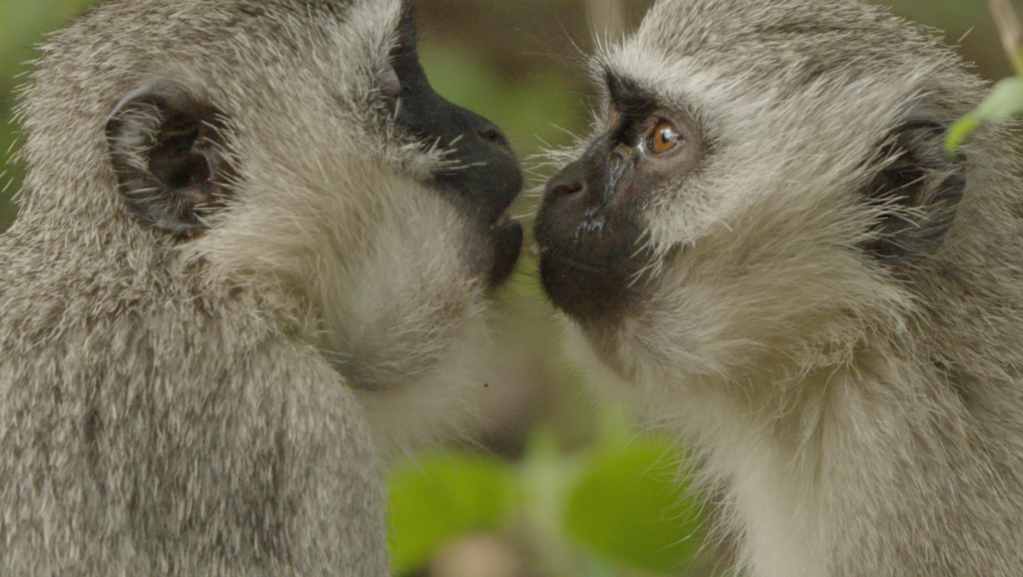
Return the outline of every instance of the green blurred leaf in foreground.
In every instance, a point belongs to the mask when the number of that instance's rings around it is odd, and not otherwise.
[[[702,545],[705,519],[697,500],[689,498],[680,475],[680,457],[670,444],[654,437],[635,437],[626,446],[598,453],[570,496],[566,517],[567,530],[577,539],[598,555],[625,565],[653,572],[669,574],[675,573],[694,557]]]
[[[964,139],[977,128],[982,121],[1000,122],[1023,112],[1023,77],[1015,76],[999,81],[980,105],[974,110],[956,122],[950,129],[946,138],[945,147],[947,152],[951,154],[955,152]]]
[[[507,515],[512,493],[512,474],[508,465],[495,458],[451,453],[424,456],[406,464],[393,474],[389,483],[391,508],[390,515],[391,555],[395,574],[403,574],[424,564],[446,543],[454,538],[467,533],[496,528]]]

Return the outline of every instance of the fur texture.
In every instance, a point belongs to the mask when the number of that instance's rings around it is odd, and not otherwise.
[[[477,264],[490,250],[469,225],[465,213],[424,182],[449,160],[443,148],[399,133],[380,93],[395,90],[390,60],[405,9],[399,0],[114,0],[92,10],[44,46],[21,110],[27,139],[22,155],[28,167],[19,220],[0,240],[0,573],[9,577],[145,575],[388,575],[379,453],[435,432],[456,420],[485,381],[476,374],[487,349],[485,282]],[[109,154],[120,151],[124,165],[148,179],[143,151],[160,111],[143,103],[121,115],[133,128],[108,141],[103,129],[114,109],[137,87],[164,78],[185,89],[181,96],[216,109],[217,150],[203,153],[231,164],[230,179],[181,238],[133,216],[121,194]],[[132,205],[148,211],[159,200],[137,192]]]
[[[985,88],[933,34],[873,7],[846,0],[750,2],[739,0],[659,0],[633,37],[603,50],[593,61],[594,80],[603,87],[606,76],[629,79],[668,109],[684,111],[700,129],[702,156],[696,168],[648,191],[636,208],[645,233],[633,248],[649,256],[634,279],[629,305],[608,318],[572,317],[569,351],[587,367],[598,389],[633,399],[652,423],[674,432],[701,456],[700,475],[710,490],[726,495],[722,528],[738,536],[741,568],[756,577],[1023,575],[1023,228],[1019,209],[1023,187],[1011,132],[985,125],[956,157],[939,157],[940,131],[924,150],[894,152],[893,135],[911,121],[944,128],[977,104]],[[963,169],[965,188],[941,201],[939,193],[953,182],[945,168],[919,163],[919,174],[882,200],[865,193],[880,176],[915,174],[891,167],[917,153]],[[590,137],[552,157],[558,165],[573,161],[611,126],[613,107],[606,94]],[[876,242],[891,242],[905,257],[890,262],[866,249]],[[581,249],[541,241],[541,254]],[[904,190],[921,189],[920,203],[909,207]],[[900,223],[897,233],[883,223]]]

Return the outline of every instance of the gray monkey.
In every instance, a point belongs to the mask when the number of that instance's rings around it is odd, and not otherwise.
[[[504,213],[523,184],[518,164],[501,131],[488,121],[443,99],[432,90],[418,61],[411,7],[402,0],[114,0],[92,10],[43,46],[23,106],[27,174],[20,217],[0,242],[0,574],[10,577],[148,575],[212,576],[303,575],[383,576],[388,573],[380,451],[444,428],[484,384],[475,377],[488,343],[484,319],[489,291],[508,278],[519,252],[523,232]]]
[[[930,30],[904,22],[883,9],[848,0],[659,0],[647,15],[637,33],[593,58],[590,71],[603,97],[589,135],[552,158],[564,168],[549,181],[536,224],[543,283],[553,303],[568,314],[571,354],[587,367],[597,391],[627,394],[650,420],[691,445],[699,457],[699,479],[724,501],[721,528],[738,539],[741,569],[756,577],[1023,576],[1023,189],[1015,132],[986,125],[956,154],[945,154],[942,138],[951,123],[975,106],[986,88]]]

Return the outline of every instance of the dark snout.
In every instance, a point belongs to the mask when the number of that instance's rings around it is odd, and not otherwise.
[[[434,174],[432,184],[446,198],[467,215],[483,237],[485,246],[475,255],[490,286],[498,286],[509,277],[520,254],[523,235],[521,225],[507,217],[506,211],[522,189],[523,177],[516,157],[503,133],[494,123],[471,111],[451,103],[435,92],[429,84],[420,64],[416,61],[399,63],[395,66],[403,85],[398,104],[397,124],[426,146],[434,146],[445,152],[444,161]]]
[[[641,245],[641,223],[638,217],[639,208],[615,192],[628,168],[623,168],[625,160],[614,157],[600,140],[577,161],[567,166],[548,181],[535,226],[535,236],[540,249],[540,272],[543,285],[553,304],[581,322],[615,316],[627,310],[641,270],[646,260]]]

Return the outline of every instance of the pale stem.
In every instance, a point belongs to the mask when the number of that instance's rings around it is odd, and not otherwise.
[[[594,34],[602,41],[614,41],[620,39],[625,31],[624,5],[622,0],[586,0],[587,11]]]
[[[999,32],[1003,46],[1017,75],[1023,77],[1023,27],[1015,10],[1009,0],[989,0],[989,7]]]

